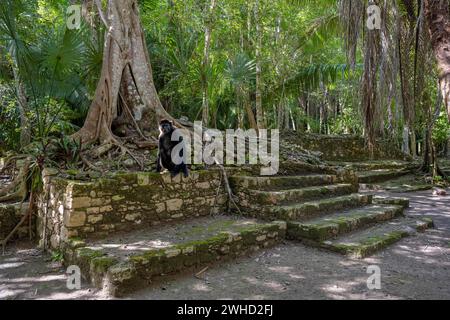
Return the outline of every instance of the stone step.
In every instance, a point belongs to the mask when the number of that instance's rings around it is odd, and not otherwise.
[[[376,223],[390,220],[403,214],[403,207],[394,205],[370,205],[365,207],[351,210],[315,219],[306,223],[297,222],[293,221],[288,223],[287,235],[290,240],[310,240],[319,242],[334,238],[340,235],[354,231]]]
[[[364,184],[379,183],[394,179],[408,174],[411,171],[405,170],[374,170],[370,171],[366,171],[358,172],[357,174],[359,181],[359,183]]]
[[[408,198],[387,196],[377,195],[378,196],[373,196],[372,203],[374,204],[378,204],[393,205],[402,206],[404,209],[409,208],[410,204],[410,200]]]
[[[397,160],[379,160],[377,161],[353,162],[329,162],[330,165],[337,166],[342,166],[348,169],[358,171],[386,170],[401,170],[415,167],[418,165],[413,163],[405,161]]]
[[[275,191],[247,190],[249,191],[239,193],[240,201],[240,205],[244,207],[251,207],[255,204],[260,205],[281,205],[294,202],[299,203],[324,198],[329,198],[333,196],[340,196],[354,193],[358,191],[358,187],[356,185],[348,184],[336,184],[338,185],[317,186],[298,189],[294,189]]]
[[[331,198],[308,202],[301,204],[297,204],[272,207],[268,206],[250,210],[247,213],[251,216],[261,219],[268,220],[299,221],[303,221],[314,218],[318,216],[353,208],[365,206],[372,203],[372,195],[351,194],[349,195]]]
[[[198,219],[155,229],[144,229],[130,233],[117,234],[107,239],[86,242],[78,240],[72,240],[67,243],[64,252],[66,265],[76,265],[80,266],[83,276],[97,287],[104,289],[113,296],[121,296],[132,291],[146,286],[155,279],[189,270],[198,271],[218,261],[239,257],[276,244],[285,238],[286,228],[286,222],[260,223],[256,220],[231,217],[219,216]]]
[[[350,234],[330,241],[325,241],[319,244],[321,247],[328,250],[355,258],[361,259],[369,256],[397,242],[406,237],[414,235],[418,232],[425,232],[426,230],[434,227],[434,222],[430,219],[422,219],[420,220],[409,217],[404,217],[387,222],[387,223],[376,225],[368,229]]]
[[[337,176],[333,175],[304,175],[300,176],[282,176],[266,177],[244,176],[234,176],[230,178],[231,185],[234,189],[243,190],[253,189],[262,190],[278,190],[310,187],[315,186],[330,185],[337,182]]]

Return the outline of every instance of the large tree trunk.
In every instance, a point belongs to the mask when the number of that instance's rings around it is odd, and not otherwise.
[[[429,30],[431,37],[431,43],[437,60],[439,72],[439,79],[440,87],[449,118],[450,122],[450,6],[448,0],[425,0],[425,14],[428,22]]]
[[[156,134],[159,119],[164,118],[171,119],[162,106],[154,85],[152,71],[143,32],[141,25],[137,0],[108,0],[107,16],[103,19],[107,26],[102,71],[95,95],[83,128],[72,137],[76,140],[80,139],[85,143],[98,141],[102,143],[116,143],[117,139],[113,127],[122,129],[121,133],[129,135],[131,131],[137,136],[144,138],[142,133],[149,132]],[[102,11],[99,16],[103,16]]]
[[[375,116],[377,113],[378,104],[377,102],[378,98],[377,93],[377,78],[379,67],[379,54],[380,36],[378,30],[369,30],[365,36],[364,53],[364,72],[362,80],[362,109],[364,117],[365,133],[366,142],[370,153],[372,154],[375,146],[376,135],[375,122]]]
[[[416,23],[416,17],[414,11],[414,5],[411,0],[403,1],[408,13],[407,30],[401,35],[398,40],[399,54],[399,70],[401,94],[404,120],[403,145],[403,151],[408,154],[415,156],[414,147],[412,141],[412,135],[414,131],[415,113],[415,104],[413,75],[414,75],[412,68],[411,53],[414,43],[414,38]]]

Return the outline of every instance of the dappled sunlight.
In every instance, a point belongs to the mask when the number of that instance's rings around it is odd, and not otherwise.
[[[63,274],[59,275],[48,275],[40,277],[22,277],[6,280],[1,280],[5,283],[25,283],[23,282],[32,283],[41,283],[55,281],[61,280],[64,281],[66,280],[66,276]]]
[[[207,284],[203,283],[196,283],[195,285],[194,283],[193,290],[197,291],[206,292],[211,292],[212,290]]]
[[[111,243],[92,246],[87,247],[94,250],[102,249],[113,252],[120,251],[125,251],[125,253],[130,252],[149,251],[151,250],[167,248],[174,245],[174,243],[157,239],[152,241],[140,241],[132,243],[132,242],[124,244],[125,243]]]
[[[254,277],[243,277],[243,281],[244,280],[250,284],[257,286],[263,287],[263,288],[271,290],[275,292],[282,292],[286,290],[286,286],[279,282],[275,281],[271,281],[261,280]]]
[[[304,275],[301,275],[295,272],[293,267],[284,267],[281,266],[277,267],[269,267],[268,269],[274,272],[281,273],[283,273],[290,277],[290,278],[298,280],[301,279],[305,279]]]
[[[22,262],[18,262],[14,263],[0,263],[0,270],[5,269],[12,268],[16,268],[20,266],[22,266],[25,264]]]
[[[118,257],[129,256],[149,251],[169,248],[181,243],[185,243],[204,240],[215,236],[221,232],[227,232],[233,235],[238,229],[258,225],[258,220],[232,216],[215,216],[213,217],[202,217],[186,220],[181,224],[175,221],[164,226],[152,227],[146,227],[130,232],[119,232],[103,239],[89,240],[86,247],[95,250],[101,249],[107,253]]]
[[[67,292],[62,291],[60,292],[55,292],[51,294],[42,296],[39,297],[38,300],[73,300],[88,299],[92,299],[92,291],[90,290],[75,290],[77,291]],[[100,299],[105,299],[108,297],[101,297],[101,296],[97,298]]]
[[[2,289],[0,286],[0,299],[7,299],[15,297],[23,293],[27,291],[25,290],[16,289],[18,290],[5,289]]]

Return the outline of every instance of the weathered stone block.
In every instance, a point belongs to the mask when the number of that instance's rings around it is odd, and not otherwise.
[[[96,214],[92,215],[88,215],[88,223],[93,224],[97,224],[97,223],[102,221],[103,219],[103,215],[101,214]]]
[[[166,201],[167,209],[167,211],[177,211],[181,209],[183,205],[183,200],[179,199],[174,199]]]
[[[156,212],[159,213],[164,212],[166,209],[166,204],[164,203],[160,203],[156,204]]]
[[[65,226],[70,227],[81,227],[85,225],[86,221],[86,213],[83,211],[70,211],[66,213],[65,218]]]
[[[135,214],[128,214],[125,216],[125,220],[133,222],[137,222],[136,221],[141,219],[141,214],[137,213],[133,213]]]
[[[207,189],[211,188],[211,186],[209,182],[200,182],[202,183],[197,183],[196,186],[197,188],[202,189]]]
[[[74,198],[68,203],[69,205],[69,207],[67,208],[71,209],[86,208],[91,206],[91,198],[89,197],[76,197],[78,198]]]
[[[98,214],[100,212],[100,208],[98,207],[90,207],[92,208],[87,208],[86,212],[88,213],[86,214]]]
[[[150,184],[150,176],[147,174],[138,174],[137,178],[139,187],[140,186],[146,186]]]
[[[100,210],[101,213],[109,212],[113,211],[113,207],[110,205],[106,205],[108,206],[101,207]]]

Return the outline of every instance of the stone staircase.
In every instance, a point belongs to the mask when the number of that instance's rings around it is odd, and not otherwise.
[[[274,177],[270,178],[241,176],[232,178],[232,183],[241,200],[240,205],[247,216],[268,221],[279,220],[287,222],[287,239],[301,241],[307,244],[359,258],[363,258],[400,240],[405,237],[433,226],[433,222],[428,220],[417,221],[404,216],[404,209],[409,206],[409,200],[400,198],[387,198],[358,193],[358,186],[334,175],[305,175],[301,176]]]

